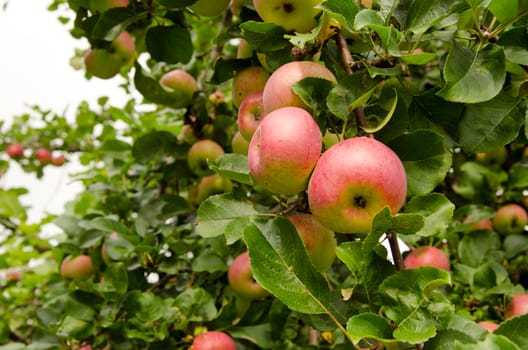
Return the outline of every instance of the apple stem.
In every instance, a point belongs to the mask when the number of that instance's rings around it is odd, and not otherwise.
[[[404,264],[402,255],[400,250],[396,232],[392,231],[388,231],[386,234],[387,238],[388,238],[391,251],[395,266],[398,271],[400,271],[404,269]]]

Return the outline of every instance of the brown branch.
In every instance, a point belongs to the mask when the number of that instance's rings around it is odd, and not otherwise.
[[[394,231],[390,231],[386,233],[386,235],[388,239],[396,269],[400,271],[404,269],[404,264],[402,255],[399,246],[397,235]]]
[[[348,45],[342,31],[338,31],[335,37],[336,43],[338,47],[345,72],[349,75],[353,73],[356,63],[353,58],[348,48]]]

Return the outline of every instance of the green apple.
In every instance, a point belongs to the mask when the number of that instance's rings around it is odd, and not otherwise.
[[[243,7],[248,5],[252,5],[254,1],[250,0],[231,0],[230,8],[233,15],[238,16],[239,16],[241,12]]]
[[[244,98],[248,95],[257,92],[263,91],[265,85],[269,77],[269,72],[263,68],[259,66],[251,66],[237,73],[233,80],[232,90],[232,94],[233,102],[236,107],[239,107]]]
[[[504,315],[505,319],[509,319],[513,317],[528,314],[528,296],[527,292],[522,294],[518,294],[513,297],[510,302],[507,306]]]
[[[246,251],[235,258],[229,267],[228,272],[228,279],[229,285],[236,294],[243,298],[250,300],[262,299],[268,295],[268,293],[253,277],[250,265],[250,260],[248,252]]]
[[[229,4],[229,0],[199,0],[193,4],[189,7],[193,12],[201,16],[208,17],[212,17],[217,16],[223,13],[227,9]]]
[[[475,160],[479,163],[486,165],[496,166],[500,166],[505,163],[508,158],[508,152],[506,147],[500,147],[488,152],[481,152],[475,154]]]
[[[521,234],[528,223],[528,215],[525,209],[521,205],[514,203],[510,203],[502,206],[496,211],[495,215],[492,220],[493,226],[494,229],[501,234],[505,235],[516,234]]]
[[[214,161],[220,156],[224,154],[223,148],[217,142],[207,139],[203,139],[205,140],[200,140],[193,144],[189,150],[187,160],[189,168],[192,172],[199,176],[203,176],[213,174],[213,170],[209,169],[208,161]]]
[[[239,130],[243,137],[249,142],[264,117],[263,108],[263,95],[261,91],[259,91],[248,95],[244,98],[239,107],[237,117],[237,122]]]
[[[286,216],[293,224],[299,233],[304,244],[308,255],[312,263],[318,272],[323,272],[327,271],[334,261],[336,257],[336,250],[337,242],[335,238],[334,232],[325,227],[316,220],[312,215],[305,213],[297,213]]]
[[[450,263],[448,257],[439,249],[433,246],[423,246],[418,248],[414,249],[405,257],[404,261],[404,265],[406,269],[413,269],[428,266],[434,267],[448,271],[450,270]]]
[[[111,8],[122,7],[126,7],[130,4],[130,0],[89,0],[89,6],[88,6],[91,12],[96,13],[102,13]]]
[[[198,90],[197,82],[193,76],[185,71],[180,69],[175,69],[166,73],[160,78],[159,83],[171,96],[172,103],[170,107],[177,108],[183,108],[188,106],[191,104],[194,93]]]
[[[253,49],[249,43],[244,39],[240,39],[240,42],[237,48],[237,52],[236,57],[238,59],[245,59],[250,58],[252,57],[254,52]]]
[[[202,333],[195,337],[193,342],[189,350],[237,350],[236,345],[234,341],[231,336],[226,333],[218,331],[207,331]]]
[[[233,186],[231,180],[223,177],[216,173],[214,174],[202,177],[197,187],[195,201],[197,204],[201,202],[210,196],[217,194],[228,193],[233,190]]]
[[[311,173],[320,157],[322,146],[322,135],[318,125],[306,110],[296,107],[285,107],[273,111],[264,118],[251,139],[249,148],[248,157],[250,172],[255,182],[263,188],[273,193],[288,195],[294,195],[305,190]]]
[[[246,140],[238,130],[233,136],[231,144],[233,153],[238,154],[246,155],[247,156],[249,148],[249,141]]]
[[[116,39],[110,43],[109,47],[104,49],[100,48],[93,49],[89,49],[84,56],[84,60],[86,71],[92,75],[101,79],[110,79],[119,73],[122,67],[130,64],[135,54],[135,45],[134,40],[130,34],[126,31],[122,31]]]
[[[88,255],[79,255],[74,257],[70,256],[65,257],[61,264],[60,271],[61,277],[69,279],[85,279],[90,277],[96,272],[92,264],[92,258]]]
[[[407,190],[407,182],[405,170],[399,157],[386,145],[370,137],[355,137],[340,142],[325,151],[317,163],[310,179],[307,192],[309,205],[312,213],[318,220],[322,224],[335,232],[346,233],[365,233],[370,231],[374,216],[385,207],[388,207],[393,215],[399,211],[405,202]]]
[[[270,22],[282,27],[288,32],[293,31],[303,33],[308,32],[317,25],[317,18],[321,11],[321,10],[315,7],[320,4],[323,0],[253,0],[254,6],[257,12],[264,22]]]

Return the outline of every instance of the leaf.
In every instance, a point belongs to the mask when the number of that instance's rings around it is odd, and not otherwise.
[[[126,270],[123,264],[119,263],[110,264],[105,270],[102,281],[98,286],[98,291],[104,294],[114,296],[112,295],[124,296],[128,289],[128,275]]]
[[[26,211],[22,205],[19,200],[19,193],[15,190],[0,190],[0,215],[9,218],[13,218],[25,220],[27,216]]]
[[[491,0],[488,8],[499,21],[500,23],[504,24],[514,17],[518,14],[519,8],[518,0]]]
[[[528,162],[516,162],[509,170],[509,178],[508,183],[510,188],[518,189],[522,189],[528,187]]]
[[[344,29],[351,32],[353,31],[354,20],[356,15],[358,11],[356,7],[353,2],[349,1],[335,0],[327,0],[320,4],[320,6],[324,12],[327,13],[330,17],[338,21],[342,27]]]
[[[524,252],[528,251],[528,236],[520,234],[519,235],[511,234],[504,238],[503,244],[505,253],[507,258],[512,258]]]
[[[473,103],[488,101],[495,97],[501,92],[506,76],[504,51],[501,46],[493,44],[487,46],[479,52],[475,52],[469,48],[460,46],[456,41],[453,41],[443,71],[443,73],[446,84],[437,94],[446,100],[454,102]]]
[[[146,34],[145,42],[147,50],[153,59],[159,62],[165,62],[170,64],[179,63],[188,63],[192,57],[193,51],[193,46],[190,31],[186,28],[179,25],[175,25],[171,26],[157,26],[149,28]]]
[[[240,25],[240,30],[241,28],[243,38],[247,40],[250,45],[254,50],[263,52],[268,51],[272,51],[287,47],[289,44],[284,38],[284,34],[286,33],[283,28],[272,23],[266,22],[246,21]]]
[[[269,349],[273,348],[274,343],[271,334],[271,327],[269,323],[264,324],[243,326],[239,326],[229,329],[229,333],[232,337],[237,338],[244,339],[256,345],[261,349]]]
[[[313,111],[312,113],[315,117],[325,108],[328,94],[335,84],[327,79],[310,77],[309,78],[305,78],[293,84],[291,88],[294,93],[299,96],[304,103]]]
[[[369,133],[375,133],[379,131],[388,124],[392,117],[395,111],[398,103],[398,94],[396,89],[392,89],[392,101],[386,101],[391,106],[387,112],[378,105],[374,106],[376,108],[365,108],[365,115],[366,125],[359,126],[366,132]],[[385,115],[384,117],[380,117],[378,114]],[[371,112],[375,111],[375,113]]]
[[[172,306],[178,308],[181,313],[188,321],[197,322],[204,322],[213,320],[218,313],[218,311],[215,305],[215,299],[205,289],[198,287],[193,287],[185,290],[175,298]]]
[[[214,72],[210,82],[213,84],[220,84],[228,80],[233,78],[241,71],[251,66],[251,62],[249,60],[241,59],[228,59],[221,57],[215,61]]]
[[[502,34],[499,39],[498,44],[504,47],[505,56],[507,60],[514,63],[524,65],[528,65],[528,31],[526,27],[522,26],[507,31]]]
[[[528,332],[526,332],[526,327],[528,323],[528,315],[524,315],[515,317],[508,319],[504,321],[500,324],[499,328],[494,331],[494,334],[501,335],[507,337],[511,341],[517,345],[521,349],[528,349]]]
[[[434,60],[438,57],[436,53],[430,53],[424,52],[422,53],[413,53],[401,55],[399,58],[404,62],[408,64],[415,65],[425,65],[425,64]]]
[[[166,131],[154,131],[152,132],[143,134],[134,142],[132,152],[133,156],[139,163],[144,164],[156,157],[156,156],[163,155],[168,152],[178,148],[178,138],[173,134]]]
[[[436,336],[425,343],[423,350],[455,350],[455,344],[459,343],[463,344],[467,344],[476,343],[474,339],[464,332],[456,329],[450,329],[446,330],[439,330]]]
[[[453,190],[458,194],[465,198],[473,200],[477,202],[488,202],[495,196],[495,192],[507,178],[507,173],[495,170],[475,162],[467,161],[460,168],[460,178],[459,182],[453,185]]]
[[[252,183],[247,156],[238,154],[227,153],[222,155],[214,161],[208,163],[210,168],[221,175],[223,177],[229,178],[238,182],[248,185]]]
[[[323,277],[315,270],[308,257],[303,243],[294,226],[288,219],[278,217],[259,227],[255,225],[249,226],[244,232],[244,239],[248,247],[251,267],[254,277],[260,285],[280,300],[292,310],[303,313],[312,314],[330,313],[328,307],[330,300],[330,292],[327,284]]]
[[[104,217],[97,217],[97,218],[81,223],[81,226],[91,229],[95,229],[103,231],[108,233],[115,232],[119,234],[128,234],[129,232],[128,228],[123,224],[113,219]]]
[[[143,322],[154,322],[161,319],[168,310],[167,306],[162,298],[149,291],[134,290],[127,295],[125,310],[132,316]]]
[[[405,206],[404,210],[408,213],[416,213],[422,215],[425,219],[423,228],[415,234],[425,237],[437,236],[444,232],[449,226],[451,222],[455,208],[455,206],[445,195],[438,193],[432,193],[413,197]]]
[[[363,339],[373,339],[385,342],[394,339],[392,336],[392,328],[385,318],[373,313],[362,313],[351,318],[347,323],[346,329],[356,345]]]
[[[456,343],[455,350],[484,350],[482,349],[489,350],[521,350],[521,348],[517,346],[507,338],[501,335],[489,334],[484,340],[478,343],[474,344],[464,344]]]
[[[415,34],[422,34],[446,17],[451,14],[451,8],[456,2],[456,0],[438,0],[434,1],[426,0],[416,0],[411,3],[410,9],[408,9],[406,29],[411,31]]]
[[[138,20],[147,16],[147,12],[141,12],[136,14],[132,9],[124,7],[116,7],[107,10],[102,14],[92,30],[91,37],[91,41],[104,41],[108,42],[112,41],[118,37],[120,33],[124,30],[131,24]]]
[[[489,152],[505,145],[515,139],[519,132],[521,126],[523,125],[525,116],[521,109],[519,100],[505,93],[501,93],[492,100],[485,102],[471,105],[467,105],[464,113],[459,125],[460,143],[464,150],[469,153],[484,152]]]
[[[468,235],[464,236],[460,242],[459,241],[458,250],[459,258],[461,263],[474,267],[478,267],[492,252],[501,249],[501,243],[500,238],[496,232],[490,231],[476,231]]]

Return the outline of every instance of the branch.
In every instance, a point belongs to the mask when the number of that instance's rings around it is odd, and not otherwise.
[[[348,75],[352,74],[356,65],[356,63],[353,58],[348,48],[348,45],[342,31],[338,31],[337,35],[335,37],[336,43],[338,47],[340,55],[345,71]]]
[[[386,233],[386,235],[388,239],[396,269],[400,271],[404,269],[404,264],[402,255],[399,246],[397,235],[394,231],[390,231]]]

